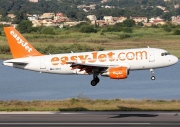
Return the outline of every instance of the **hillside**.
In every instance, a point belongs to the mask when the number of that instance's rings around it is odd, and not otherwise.
[[[30,14],[41,14],[47,12],[61,12],[65,14],[70,18],[74,19],[75,20],[81,20],[86,19],[86,15],[92,14],[96,15],[98,19],[101,19],[104,15],[119,16],[145,16],[150,17],[155,16],[159,16],[169,20],[171,16],[175,15],[180,15],[180,8],[177,6],[176,10],[174,5],[176,5],[180,4],[180,0],[171,0],[170,2],[166,2],[163,0],[106,0],[108,1],[104,0],[103,1],[99,0],[50,0],[39,0],[39,2],[35,3],[30,2],[27,0],[1,0],[0,3],[0,13],[4,18],[7,14],[11,13],[15,14],[19,12],[24,12]],[[86,11],[82,10],[84,9],[88,10]]]

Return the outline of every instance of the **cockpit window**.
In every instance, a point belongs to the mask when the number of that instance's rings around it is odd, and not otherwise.
[[[168,52],[163,52],[165,53],[161,53],[161,56],[172,55]]]

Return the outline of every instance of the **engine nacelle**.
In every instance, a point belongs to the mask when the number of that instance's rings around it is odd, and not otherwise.
[[[127,78],[128,74],[128,70],[127,67],[117,67],[115,68],[109,68],[108,72],[106,73],[100,74],[103,76],[108,76],[112,79],[123,79]]]

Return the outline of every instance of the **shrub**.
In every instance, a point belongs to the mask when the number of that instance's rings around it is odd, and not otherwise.
[[[131,33],[133,32],[132,28],[128,27],[124,28],[123,27],[123,32],[130,33]]]
[[[4,46],[0,46],[0,52],[1,54],[5,54],[10,53],[10,49],[9,46],[5,45]]]
[[[180,30],[175,30],[174,33],[174,35],[180,35]]]
[[[170,32],[172,31],[172,29],[168,27],[164,27],[163,29],[165,30],[163,31]]]
[[[121,36],[120,34],[120,39],[126,39],[131,37],[131,35],[127,34],[122,34]]]
[[[54,28],[50,27],[45,27],[41,30],[41,34],[46,34],[55,35]]]
[[[81,26],[80,31],[80,32],[85,33],[97,33],[97,32],[96,28],[95,30],[93,26]]]
[[[108,32],[121,32],[122,30],[122,28],[117,26],[107,26],[107,28],[103,31]]]
[[[159,28],[159,26],[157,25],[153,25],[155,24],[151,25],[151,28]]]

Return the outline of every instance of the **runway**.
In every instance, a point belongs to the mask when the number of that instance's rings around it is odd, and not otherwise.
[[[179,127],[180,125],[180,112],[0,112],[0,127],[29,127],[33,126],[34,127],[57,127],[61,126],[66,127],[80,127],[78,126],[85,127],[89,126],[98,127],[102,127],[106,126],[117,127],[121,126],[130,127],[155,127],[153,126],[160,127]]]

